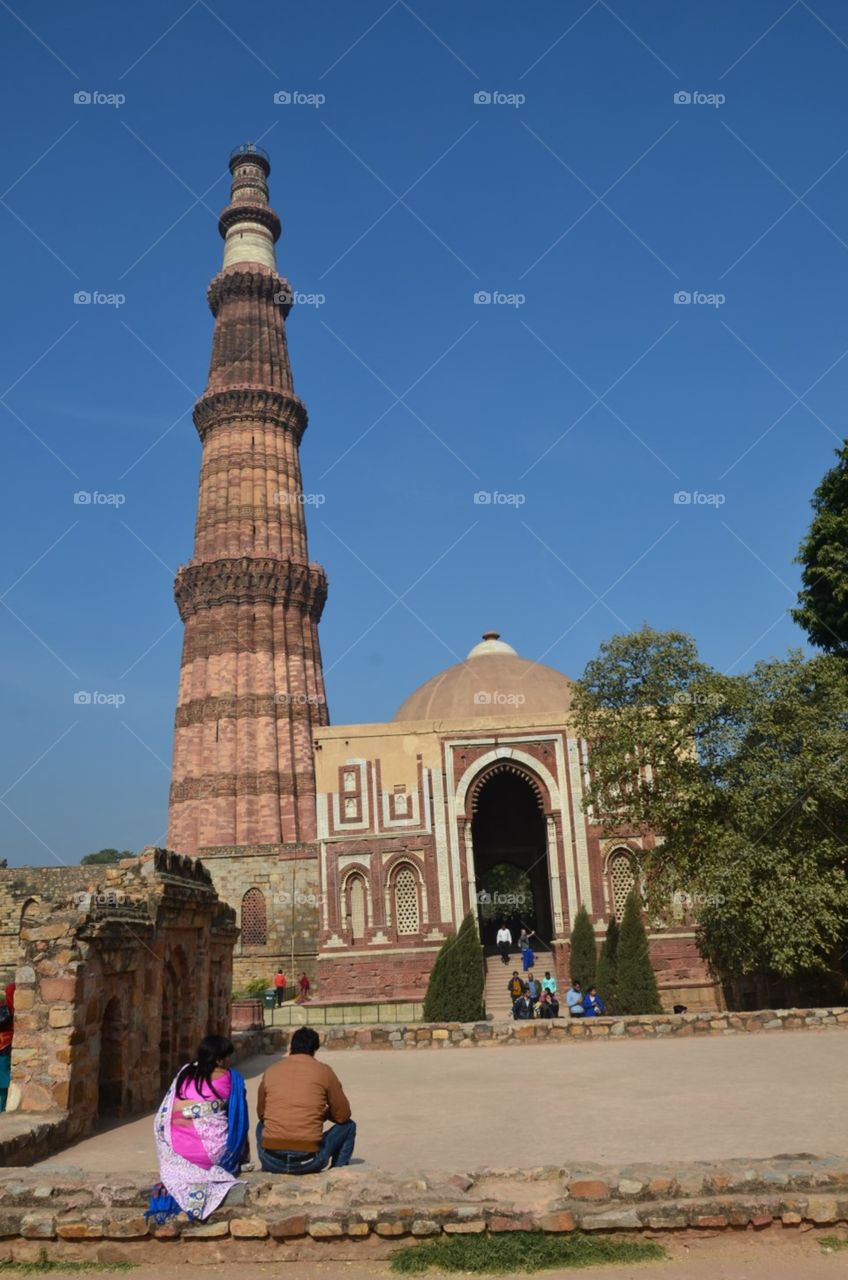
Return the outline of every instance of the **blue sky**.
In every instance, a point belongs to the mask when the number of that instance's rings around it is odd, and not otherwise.
[[[3,688],[1,852],[13,864],[70,861],[104,845],[133,848],[163,839],[181,631],[171,593],[175,567],[190,558],[200,450],[189,412],[205,384],[212,331],[204,290],[222,260],[215,215],[228,199],[227,153],[246,138],[259,139],[272,156],[271,200],[283,219],[278,268],[307,296],[288,321],[296,388],[311,412],[302,452],[312,557],[326,566],[331,590],[321,632],[333,722],[387,719],[409,692],[494,627],[523,654],[577,676],[605,638],[643,623],[692,632],[706,661],[735,672],[804,640],[788,615],[799,580],[793,556],[809,522],[809,498],[844,435],[848,389],[848,201],[844,87],[848,70],[848,12],[833,0],[693,3],[572,0],[517,6],[496,0],[283,4],[153,0],[143,6],[2,3],[4,149],[2,224],[7,334],[2,350]],[[108,695],[112,702],[74,705],[79,690]],[[80,490],[114,499],[75,505]],[[78,290],[113,299],[75,305]]]

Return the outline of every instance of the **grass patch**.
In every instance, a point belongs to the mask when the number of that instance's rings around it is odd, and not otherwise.
[[[43,1254],[38,1260],[29,1262],[0,1261],[0,1276],[9,1275],[38,1275],[59,1272],[63,1273],[112,1272],[124,1272],[133,1270],[136,1264],[128,1263],[105,1263],[96,1261],[84,1262],[53,1260]]]
[[[848,1250],[848,1238],[832,1236],[829,1236],[820,1238],[819,1243],[821,1248],[826,1252],[836,1252]]]
[[[668,1255],[663,1247],[651,1242],[613,1240],[577,1232],[564,1235],[552,1235],[540,1232],[483,1233],[471,1236],[457,1235],[430,1241],[398,1251],[391,1258],[392,1271],[402,1274],[421,1274],[432,1268],[447,1272],[485,1273],[497,1275],[529,1273],[558,1268],[581,1268],[614,1263],[625,1264],[662,1260]]]

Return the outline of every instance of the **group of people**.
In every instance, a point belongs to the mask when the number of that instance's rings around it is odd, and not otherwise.
[[[512,1002],[512,1016],[516,1021],[537,1018],[547,1019],[559,1016],[560,1004],[558,999],[556,978],[547,970],[541,982],[536,979],[531,968],[523,979],[515,969],[507,985]],[[584,994],[579,981],[573,980],[565,995],[566,1007],[569,1016],[575,1018],[602,1016],[605,1012],[605,1006],[594,985]]]
[[[181,1212],[194,1220],[205,1220],[222,1202],[250,1160],[249,1137],[250,1124],[244,1078],[229,1064],[235,1048],[226,1037],[211,1035],[201,1041],[195,1060],[180,1069],[157,1111],[154,1128],[161,1180],[153,1192],[147,1214],[160,1224]],[[272,1064],[264,1073],[258,1092],[256,1142],[260,1167],[268,1173],[306,1174],[350,1165],[357,1131],[350,1106],[334,1070],[314,1057],[320,1045],[318,1034],[308,1026],[294,1031],[287,1056]]]
[[[277,970],[273,982],[276,1000],[276,1006],[280,1007],[284,1003],[287,985],[287,980],[282,969]],[[298,983],[298,994],[293,1003],[302,1004],[309,1001],[311,986],[306,973],[302,971]]]

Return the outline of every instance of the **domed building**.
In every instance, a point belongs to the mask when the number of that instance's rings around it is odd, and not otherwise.
[[[493,941],[497,918],[534,929],[540,966],[567,978],[569,937],[577,909],[585,905],[601,942],[611,915],[621,918],[626,897],[636,882],[645,837],[609,838],[583,805],[588,752],[568,727],[573,683],[557,670],[522,657],[495,632],[486,632],[464,660],[436,674],[409,695],[389,723],[320,727],[314,733],[322,914],[317,972],[321,1001],[421,1000],[437,949],[470,911],[478,915],[484,943]],[[652,933],[651,950],[665,1004],[714,1005],[716,995],[687,927]]]

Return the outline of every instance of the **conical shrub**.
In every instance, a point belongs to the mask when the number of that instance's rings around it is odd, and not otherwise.
[[[626,1015],[658,1014],[662,1012],[656,980],[649,956],[648,941],[641,914],[639,895],[634,888],[627,899],[619,937],[617,960],[617,1012]]]
[[[595,984],[597,959],[594,930],[585,907],[581,905],[576,915],[570,938],[570,975],[572,982],[577,981],[581,983],[584,993],[591,986]]]
[[[483,997],[485,974],[482,949],[474,916],[469,913],[463,921],[458,933],[444,942],[437,955],[430,977],[424,1003],[424,1020],[430,1022],[467,1022],[480,1020],[484,1016]]]
[[[608,1014],[618,1013],[617,994],[617,964],[619,933],[619,927],[616,919],[613,915],[608,923],[606,936],[601,948],[595,979],[595,984]]]

